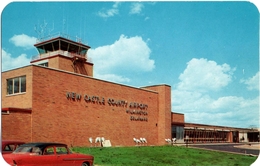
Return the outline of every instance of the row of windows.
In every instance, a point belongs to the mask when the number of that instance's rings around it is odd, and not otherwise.
[[[7,93],[8,95],[13,94],[21,93],[26,92],[26,76],[20,76],[22,77],[10,78],[12,79],[7,79]],[[48,62],[43,63],[39,64],[39,65],[43,66],[48,67]]]
[[[185,138],[184,137],[184,127],[182,126],[172,126],[172,138],[181,139]]]
[[[26,92],[26,76],[20,76],[22,77],[10,78],[12,79],[7,79],[7,93],[8,95],[13,94],[21,93]]]

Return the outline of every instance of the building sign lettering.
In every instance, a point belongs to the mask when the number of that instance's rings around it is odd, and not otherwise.
[[[140,103],[131,102],[130,104],[130,108],[136,108],[139,109],[137,108],[143,109],[147,109],[148,107],[148,105]]]
[[[81,95],[74,92],[67,92],[66,94],[67,98],[69,98],[73,100],[80,100],[81,99]]]
[[[108,100],[108,104],[114,106],[118,106],[127,107],[127,101],[121,100],[117,100],[109,98]]]
[[[148,121],[148,118],[146,117],[138,117],[130,116],[130,120],[133,121]]]
[[[86,94],[84,96],[84,100],[87,102],[89,102],[101,104],[105,105],[105,99],[102,97],[94,96],[90,96]]]
[[[148,110],[148,105],[146,104],[134,102],[130,102],[128,106],[128,102],[124,100],[121,100],[110,98],[107,99],[107,104],[110,106],[114,106],[119,107],[128,108],[125,112],[130,115],[130,120],[133,121],[148,121],[148,115],[147,108]],[[86,103],[91,103],[96,104],[105,105],[105,98],[103,97],[92,95],[85,94],[84,93],[83,98]],[[73,92],[66,92],[66,98],[75,101],[80,101],[82,97],[81,98],[81,94]]]

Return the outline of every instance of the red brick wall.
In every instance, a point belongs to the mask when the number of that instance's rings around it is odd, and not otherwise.
[[[1,116],[2,127],[2,131],[1,136],[2,134],[2,140],[18,140],[26,142],[30,142],[31,140],[31,113],[25,112],[26,113],[16,112],[10,112],[9,114]]]
[[[164,144],[164,138],[169,136],[171,131],[170,100],[170,86],[153,86],[157,91],[146,90],[95,79],[70,73],[33,65],[28,67],[10,71],[3,73],[3,80],[22,75],[26,75],[27,90],[25,94],[7,96],[2,93],[2,102],[4,107],[32,108],[32,114],[21,114],[17,113],[4,116],[2,128],[3,134],[6,139],[10,138],[17,139],[21,138],[27,141],[48,141],[63,142],[75,146],[90,146],[89,138],[103,137],[111,141],[113,146],[131,146],[136,145],[132,138],[146,138],[149,145],[159,145]],[[73,99],[65,95],[72,92],[82,95],[80,99]],[[19,128],[13,123],[9,123],[13,115],[18,122],[16,123],[27,124]],[[99,97],[101,102],[99,103],[94,97],[92,101],[85,101],[84,95]],[[111,104],[107,101],[123,101],[121,106]],[[129,107],[135,103],[139,103],[141,107],[135,108]],[[6,92],[5,87],[5,81],[2,81],[2,91]],[[131,117],[137,118],[139,117],[144,118],[141,120],[132,120]],[[17,130],[16,135],[10,136],[12,132]],[[96,146],[93,142],[92,146]]]
[[[159,106],[158,109],[158,124],[157,122],[158,128],[158,144],[163,145],[161,144],[165,144],[165,139],[170,138],[171,138],[171,87],[167,85],[157,85],[159,86],[154,86],[144,87],[158,92],[158,102],[157,100]]]
[[[59,69],[59,57],[58,56],[55,56],[47,58],[48,60],[49,58],[48,63],[48,67],[53,68]],[[69,69],[68,71],[70,71]]]
[[[11,70],[7,72],[2,72],[2,87],[1,85],[2,91],[2,108],[7,108],[11,107],[18,108],[32,108],[32,90],[31,86],[32,74],[32,66],[29,66],[21,68],[15,70]],[[9,114],[5,115],[1,114],[2,135],[2,139],[17,140],[19,140],[27,142],[31,141],[31,113],[25,112],[26,113],[16,112],[10,112]],[[26,75],[26,93],[17,94],[11,95],[7,95],[7,87],[6,83],[7,83],[6,79],[18,77]]]
[[[165,103],[163,107],[158,105],[158,99],[163,96],[163,100],[168,97],[170,92],[166,92],[169,87],[160,86],[160,92],[165,93],[161,95],[156,92],[126,86],[68,73],[40,67],[34,65],[33,86],[33,99],[32,138],[33,141],[54,141],[63,142],[77,146],[86,146],[90,145],[88,138],[104,137],[112,142],[112,146],[130,146],[135,145],[133,138],[146,138],[149,145],[158,145],[158,132],[162,131],[164,135],[170,135],[170,117],[170,106],[166,106],[169,102]],[[96,96],[104,98],[106,104],[87,102],[83,99],[85,94],[92,96]],[[139,115],[127,113],[126,110],[133,111],[142,111],[148,115],[140,115],[148,120],[146,121],[138,121],[130,120],[130,116],[138,117]],[[109,99],[128,101],[125,106],[113,106],[108,104]],[[81,100],[67,99],[66,92],[74,92],[81,95]],[[129,108],[131,102],[146,104],[148,107],[144,109]],[[163,118],[158,118],[158,111],[162,109],[159,114],[162,114]],[[163,113],[167,108],[167,114]]]
[[[185,123],[184,118],[184,114],[181,114],[172,112],[171,115],[171,122],[173,123],[180,124],[184,124]]]

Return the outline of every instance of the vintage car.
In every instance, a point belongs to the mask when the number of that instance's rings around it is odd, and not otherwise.
[[[23,144],[24,144],[26,143],[22,141],[10,140],[2,140],[2,149],[1,153],[3,154],[7,154],[11,153],[18,147]]]
[[[29,166],[38,165],[45,166],[43,165],[50,166],[93,166],[94,158],[92,155],[86,155],[77,153],[73,153],[68,147],[66,144],[60,143],[48,143],[44,142],[46,143],[27,143],[20,146],[12,153],[3,155],[3,157],[7,163],[11,165],[12,166]]]

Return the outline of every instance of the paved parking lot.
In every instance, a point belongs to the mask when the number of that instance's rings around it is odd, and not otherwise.
[[[194,144],[190,144],[187,146],[191,147],[207,149],[212,150],[227,152],[232,153],[245,154],[258,156],[260,152],[259,149],[259,143],[253,143],[249,145],[250,144],[239,143],[235,143],[237,144],[200,144],[196,145]]]

